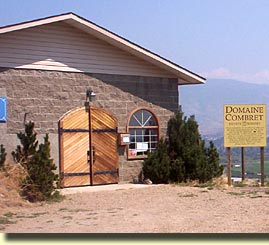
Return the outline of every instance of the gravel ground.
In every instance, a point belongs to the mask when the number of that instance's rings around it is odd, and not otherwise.
[[[269,188],[246,187],[212,188],[185,187],[174,185],[146,186],[148,188],[122,188],[120,184],[115,190],[89,191],[67,195],[64,201],[51,204],[33,205],[29,207],[10,208],[0,211],[0,231],[7,233],[269,233]]]

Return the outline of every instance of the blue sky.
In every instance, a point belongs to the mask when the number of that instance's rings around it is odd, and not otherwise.
[[[73,12],[106,28],[156,53],[184,67],[208,78],[228,78],[257,83],[269,83],[269,0],[263,0],[0,0],[0,26],[21,22],[68,12]]]

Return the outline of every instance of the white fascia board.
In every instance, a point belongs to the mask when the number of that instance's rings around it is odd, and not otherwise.
[[[66,15],[62,15],[51,17],[40,19],[33,21],[29,21],[18,24],[6,26],[4,27],[0,27],[0,34],[21,30],[29,28],[52,23],[65,20],[71,18],[72,14],[64,14]]]

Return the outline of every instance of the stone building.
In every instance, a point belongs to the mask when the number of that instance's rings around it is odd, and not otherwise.
[[[87,20],[72,13],[59,15],[3,27],[0,28],[0,116],[0,141],[5,147],[8,153],[15,149],[18,142],[16,133],[23,130],[25,121],[34,121],[36,131],[41,142],[45,133],[49,133],[52,157],[59,168],[63,187],[104,184],[131,181],[140,173],[141,164],[147,153],[154,150],[159,139],[166,134],[167,122],[173,113],[178,110],[178,86],[183,85],[204,83],[204,78]],[[95,96],[95,101],[89,102],[91,96]]]

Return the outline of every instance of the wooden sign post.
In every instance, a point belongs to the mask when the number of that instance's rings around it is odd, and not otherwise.
[[[260,157],[261,171],[261,186],[264,186],[264,174],[265,176],[264,171],[264,147],[261,147],[260,150]]]
[[[244,151],[244,147],[241,147],[241,171],[242,183],[245,179],[245,166]]]
[[[261,163],[261,186],[264,186],[264,148],[267,144],[266,123],[266,104],[230,104],[228,105],[224,105],[224,146],[227,147],[227,167],[228,185],[231,185],[231,147],[241,147],[242,180],[243,182],[245,179],[245,166],[244,151],[244,147],[260,147],[261,151],[260,155]]]
[[[231,148],[229,147],[227,147],[227,173],[228,181],[228,185],[231,186]]]

